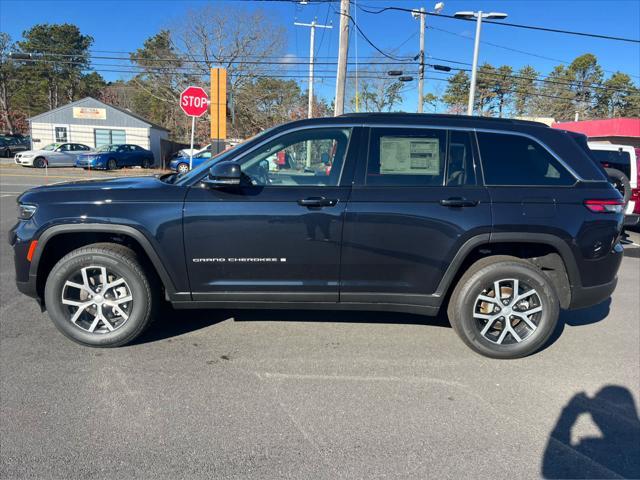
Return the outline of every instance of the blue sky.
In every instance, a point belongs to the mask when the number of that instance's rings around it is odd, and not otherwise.
[[[335,13],[340,3],[300,5],[292,2],[188,1],[131,0],[127,1],[78,1],[0,0],[0,29],[18,40],[23,31],[38,23],[74,23],[85,33],[95,37],[94,50],[131,51],[140,47],[144,40],[162,28],[174,25],[186,9],[196,9],[208,2],[231,11],[259,8],[268,12],[272,19],[287,29],[288,42],[283,54],[308,58],[309,46],[309,28],[294,27],[293,21],[308,22],[317,17],[319,23],[333,23],[333,30],[317,31],[316,41],[318,62],[337,55],[339,16]],[[597,39],[518,29],[485,24],[483,29],[480,61],[497,65],[508,64],[516,69],[529,64],[546,75],[561,60],[569,62],[583,53],[594,53],[607,73],[620,70],[632,75],[636,84],[640,83],[640,44]],[[585,1],[539,0],[486,1],[480,0],[446,0],[443,13],[450,15],[460,10],[502,11],[509,14],[509,22],[640,39],[640,0],[589,0]],[[418,50],[418,22],[407,12],[387,12],[373,16],[353,7],[352,14],[369,38],[384,51],[395,50],[399,45],[403,45],[397,52],[402,55],[415,55]],[[472,55],[474,24],[443,18],[428,17],[426,39],[426,58],[434,57],[471,63]],[[352,4],[374,9],[392,5],[408,8],[433,8],[434,1],[427,3],[405,0],[352,0]],[[414,110],[417,99],[417,81],[405,85],[403,109]],[[333,96],[336,81],[331,78],[318,78],[315,91],[330,100]],[[364,62],[376,52],[361,38],[357,38],[358,59]],[[426,80],[426,90],[441,94],[447,83],[443,81]],[[350,61],[356,61],[356,37],[352,32],[349,53]],[[318,66],[318,77],[331,77],[330,66]],[[128,77],[124,74],[104,72],[103,76],[110,80]],[[288,70],[295,75],[306,75],[306,66],[301,66]],[[447,77],[427,70],[427,77]],[[350,65],[350,72],[355,72],[355,65]],[[304,89],[307,84],[300,80]],[[517,52],[503,47],[526,52]]]

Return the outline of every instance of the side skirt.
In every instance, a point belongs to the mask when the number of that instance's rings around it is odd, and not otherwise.
[[[409,313],[430,316],[436,316],[440,308],[433,306],[396,304],[380,303],[336,302],[249,302],[227,301],[173,301],[172,306],[176,309],[240,309],[309,310],[349,310],[372,311],[383,311]]]

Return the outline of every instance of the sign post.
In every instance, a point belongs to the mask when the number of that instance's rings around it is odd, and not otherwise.
[[[209,102],[209,98],[205,90],[200,87],[194,86],[189,86],[181,93],[180,100],[180,105],[185,114],[192,117],[192,121],[190,147],[190,156],[189,169],[192,170],[194,135],[195,125],[195,118],[203,115],[208,110]]]

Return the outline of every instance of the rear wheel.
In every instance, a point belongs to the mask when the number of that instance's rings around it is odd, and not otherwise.
[[[140,335],[151,322],[155,301],[150,282],[132,250],[117,244],[104,243],[91,245],[73,251],[61,259],[53,268],[46,282],[45,289],[45,300],[49,314],[56,327],[66,336],[80,344],[97,347],[115,347],[127,344]]]
[[[39,168],[45,168],[47,165],[47,161],[43,157],[39,157],[35,159],[33,163],[34,167]]]
[[[149,159],[146,158],[142,160],[142,168],[145,169],[149,169],[151,165]]]
[[[112,158],[108,160],[107,165],[107,169],[110,170],[115,170],[118,168],[117,163],[118,162],[114,159]]]
[[[178,163],[177,169],[178,173],[179,173],[183,174],[188,172],[189,170],[189,165],[185,163],[180,163],[179,165]]]
[[[494,358],[519,358],[533,353],[543,346],[555,328],[559,315],[559,301],[549,278],[530,262],[509,256],[496,256],[483,259],[475,263],[462,277],[455,288],[450,301],[448,312],[451,323],[456,332],[467,345],[480,354]]]

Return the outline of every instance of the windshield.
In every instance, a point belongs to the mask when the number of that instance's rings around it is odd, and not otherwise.
[[[187,183],[193,179],[200,177],[205,172],[215,163],[222,161],[232,156],[240,148],[257,139],[261,138],[269,133],[277,127],[273,127],[263,131],[252,137],[214,156],[210,159],[191,171],[183,175],[183,176],[176,180],[176,184],[182,184]]]
[[[118,145],[104,145],[100,147],[95,151],[102,152],[113,152],[117,151]]]
[[[42,148],[42,150],[48,151],[52,151],[56,149],[60,144],[54,143],[50,144],[49,144]]]

